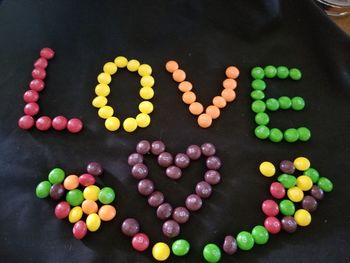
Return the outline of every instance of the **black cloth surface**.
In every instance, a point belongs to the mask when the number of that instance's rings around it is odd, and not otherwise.
[[[270,197],[268,189],[273,179],[260,176],[258,169],[260,162],[268,160],[276,164],[281,160],[304,156],[310,158],[313,166],[334,182],[334,191],[327,194],[312,217],[311,226],[298,229],[296,233],[271,235],[268,244],[254,247],[249,253],[240,251],[234,256],[222,255],[222,262],[350,262],[350,232],[349,180],[350,126],[349,102],[350,94],[350,38],[334,25],[312,1],[273,0],[269,1],[26,1],[5,1],[0,3],[0,86],[1,90],[0,171],[0,254],[1,262],[153,262],[150,248],[144,254],[132,250],[129,238],[122,235],[119,225],[127,217],[135,217],[140,221],[142,230],[150,236],[152,244],[159,241],[172,242],[161,234],[161,221],[155,218],[155,209],[148,206],[146,199],[137,193],[137,181],[131,177],[127,159],[139,140],[163,140],[171,153],[183,152],[189,144],[215,143],[217,154],[222,160],[222,182],[214,188],[213,194],[182,228],[181,238],[187,239],[191,245],[190,255],[182,258],[171,255],[169,262],[203,262],[202,251],[205,244],[211,242],[221,245],[225,235],[245,230],[250,231],[256,224],[263,224],[264,216],[260,208],[262,201]],[[129,134],[123,131],[108,132],[91,104],[98,75],[106,62],[111,61],[119,54],[152,65],[156,84],[151,126]],[[82,173],[90,161],[99,161],[106,171],[97,183],[116,188],[117,219],[104,224],[96,233],[90,233],[81,241],[74,239],[71,224],[66,220],[57,220],[53,213],[56,202],[35,197],[35,187],[55,167],[61,167],[68,173]],[[275,143],[258,140],[254,135],[254,115],[250,108],[250,68],[269,64],[301,68],[303,75],[302,81],[268,80],[267,96],[302,96],[306,101],[306,108],[301,112],[285,111],[271,114],[271,126],[282,128],[305,126],[312,130],[312,139],[305,143]],[[18,128],[17,121],[23,113],[24,103],[22,97],[31,79],[31,71],[42,47],[52,47],[57,55],[49,63],[45,88],[40,98],[41,115],[79,117],[84,121],[84,130],[78,134],[54,131],[42,132],[36,130],[24,131]],[[237,65],[241,72],[238,82],[237,99],[222,110],[222,116],[208,129],[201,129],[182,101],[176,84],[164,67],[166,61],[172,59],[178,61],[196,90],[199,100],[208,106],[212,97],[220,92],[225,68],[229,65]],[[150,176],[172,204],[181,205],[205,171],[203,158],[186,170],[182,179],[176,183],[166,179],[164,171],[157,166],[154,158],[146,158],[151,171]],[[139,77],[125,70],[120,70],[113,78],[109,101],[121,119],[136,115],[139,101]]]

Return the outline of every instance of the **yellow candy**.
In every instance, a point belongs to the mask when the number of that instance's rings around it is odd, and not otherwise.
[[[99,216],[95,213],[91,213],[93,214],[88,215],[86,219],[86,224],[89,231],[94,232],[98,230],[101,224],[101,220]]]
[[[296,211],[294,215],[294,218],[296,222],[299,226],[308,226],[311,222],[312,220],[311,215],[307,210],[303,209],[300,209]]]
[[[152,103],[148,101],[144,101],[140,103],[139,106],[139,110],[143,113],[144,113],[148,114],[152,112],[154,108]]]
[[[145,76],[141,78],[140,83],[142,87],[152,87],[154,85],[155,81],[153,77],[151,76]]]
[[[298,187],[292,187],[288,189],[287,194],[288,198],[292,201],[294,202],[298,202],[302,201],[302,200],[304,196],[304,194],[302,190]]]
[[[303,175],[298,177],[296,183],[297,187],[298,187],[303,191],[307,191],[311,189],[313,185],[313,183],[310,177],[306,176],[307,175]]]
[[[106,119],[105,124],[106,129],[110,131],[114,131],[118,130],[120,126],[120,122],[118,118],[114,117],[110,117]]]
[[[168,258],[170,254],[170,250],[169,246],[165,243],[161,242],[159,242],[155,244],[152,249],[152,254],[154,258],[158,261],[164,261]]]
[[[117,67],[122,68],[126,67],[128,63],[128,62],[127,58],[123,57],[124,56],[119,56],[115,58],[114,62]]]
[[[102,83],[98,84],[95,88],[95,91],[96,95],[106,97],[104,96],[108,96],[110,92],[110,87],[106,84],[100,84]]]
[[[271,177],[275,174],[276,170],[274,165],[270,162],[265,161],[260,164],[259,169],[262,175],[266,176],[267,177]]]
[[[299,157],[295,159],[293,163],[296,169],[302,171],[303,171],[307,170],[310,166],[310,162],[307,158],[303,157]]]
[[[71,223],[75,223],[81,219],[83,214],[83,211],[81,207],[79,206],[75,206],[77,207],[72,208],[69,213],[69,222]]]
[[[98,111],[98,114],[100,118],[106,119],[112,116],[114,112],[113,108],[109,106],[105,106],[101,107]]]
[[[148,76],[152,74],[152,69],[150,65],[146,64],[142,64],[142,66],[141,64],[138,70],[138,74],[143,77],[144,76]]]
[[[104,72],[111,75],[115,74],[117,71],[117,67],[115,63],[111,62],[107,62],[103,67]]]
[[[104,84],[109,84],[111,81],[112,80],[111,75],[108,74],[103,72],[104,73],[100,73],[97,78],[98,82]]]
[[[141,97],[142,98],[146,100],[153,98],[154,94],[154,90],[150,87],[142,87],[140,90],[139,94]]]
[[[124,130],[128,132],[132,132],[135,131],[138,125],[136,119],[132,118],[128,118],[124,120],[123,125]]]
[[[94,185],[89,185],[91,186],[88,186],[84,189],[83,194],[83,195],[86,200],[90,200],[97,201],[98,199],[99,191],[100,193],[100,188],[98,186]]]
[[[99,97],[95,97],[92,102],[92,105],[97,108],[100,108],[106,105],[108,101],[106,97],[102,96],[97,96]]]
[[[133,72],[137,71],[140,65],[140,62],[137,60],[134,59],[130,60],[127,64],[127,69],[132,72]]]
[[[139,127],[144,128],[148,126],[149,126],[149,125],[151,121],[151,119],[149,115],[144,113],[139,113],[141,114],[138,114],[136,118],[137,124]]]

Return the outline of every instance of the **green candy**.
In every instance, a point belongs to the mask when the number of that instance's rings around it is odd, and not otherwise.
[[[210,243],[205,246],[203,250],[203,256],[207,262],[211,263],[215,263],[219,261],[221,258],[221,251],[219,247],[217,245]]]
[[[269,139],[273,142],[278,142],[282,141],[283,137],[283,134],[281,130],[277,128],[272,128],[271,130],[270,128],[270,132]]]
[[[263,125],[260,125],[255,128],[255,134],[257,138],[261,139],[265,139],[269,137],[270,133],[270,132],[269,128]]]
[[[300,80],[302,76],[302,74],[300,70],[296,68],[293,68],[289,70],[289,75],[291,79],[296,80]]]
[[[289,69],[287,67],[283,66],[279,66],[278,68],[277,66],[277,77],[281,79],[286,79],[289,75]]]
[[[320,188],[324,191],[327,192],[331,192],[333,189],[333,184],[328,178],[324,177],[320,177],[317,184],[319,188]]]
[[[277,71],[276,67],[272,66],[273,65],[269,65],[264,68],[264,73],[267,78],[274,78],[276,76],[277,72]]]
[[[190,250],[190,246],[189,242],[183,239],[178,239],[180,240],[176,240],[172,245],[172,252],[177,256],[182,256],[186,255],[189,251]]]
[[[299,138],[299,134],[297,130],[293,128],[291,128],[287,129],[284,133],[284,139],[288,142],[293,143],[291,142],[296,142]]]
[[[259,90],[255,90],[250,93],[252,99],[257,100],[261,100],[265,98],[265,95],[263,91]]]
[[[251,86],[253,89],[262,91],[266,89],[266,84],[263,80],[259,79],[254,80],[252,81]]]
[[[83,202],[84,198],[82,191],[78,189],[74,189],[69,191],[68,192],[66,195],[66,200],[69,204],[73,206],[77,206],[81,204]]]
[[[36,188],[36,196],[39,198],[45,198],[49,195],[50,191],[50,189],[52,185],[49,181],[43,181],[39,183]]]
[[[319,179],[320,176],[318,171],[317,170],[313,168],[311,168],[307,169],[304,173],[306,175],[310,177],[313,183],[317,183]]]
[[[115,198],[115,193],[113,189],[109,187],[105,187],[101,189],[98,196],[99,201],[104,204],[109,204],[113,202]]]
[[[266,106],[268,110],[273,111],[277,111],[279,108],[279,103],[277,99],[273,98],[270,98],[266,100]]]
[[[279,205],[279,209],[282,214],[286,216],[290,216],[294,215],[295,211],[295,206],[293,202],[289,200],[285,199],[286,200],[281,201]]]
[[[291,105],[293,110],[298,111],[303,110],[305,106],[305,102],[303,98],[296,96],[298,97],[293,97],[291,100],[292,105]]]
[[[252,235],[248,232],[246,231],[242,231],[237,235],[236,239],[237,245],[241,250],[246,250],[244,251],[250,250],[253,248],[254,244],[254,239]]]
[[[267,125],[269,122],[269,117],[266,113],[262,112],[258,113],[257,113],[255,117],[255,122],[259,125]]]
[[[261,226],[262,225],[258,225],[254,227],[252,231],[252,236],[256,244],[262,245],[267,243],[269,239],[269,234],[265,227]]]
[[[299,140],[304,142],[309,140],[311,137],[311,132],[308,128],[304,127],[301,127],[297,129],[297,131],[299,135]]]
[[[256,113],[263,112],[265,111],[266,107],[265,103],[261,100],[257,100],[253,102],[251,106],[252,111]]]
[[[48,180],[53,184],[62,183],[65,177],[65,172],[60,168],[53,168],[55,169],[51,170],[48,176]]]
[[[292,187],[296,185],[296,181],[297,181],[296,177],[291,175],[286,174],[282,174],[278,177],[278,181],[286,188],[287,188],[287,189]]]
[[[288,109],[292,106],[292,102],[290,98],[286,96],[281,96],[279,99],[278,97],[279,107],[284,110]]]
[[[260,67],[254,67],[251,71],[251,76],[255,79],[263,79],[264,77],[264,69]]]

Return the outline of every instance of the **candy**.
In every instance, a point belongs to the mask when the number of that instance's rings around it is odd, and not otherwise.
[[[73,229],[72,231],[75,238],[79,240],[84,238],[86,236],[87,232],[87,226],[84,221],[80,220],[74,224]]]
[[[146,178],[148,174],[148,170],[147,166],[141,163],[136,163],[132,168],[131,173],[134,178],[140,180]]]
[[[35,79],[31,81],[29,85],[30,89],[34,90],[35,91],[39,92],[43,90],[45,86],[45,82],[44,84],[43,80],[39,79]]]
[[[153,86],[155,82],[154,78],[151,76],[143,76],[140,81],[141,86],[144,87],[153,87]]]
[[[161,153],[165,151],[165,146],[163,142],[159,141],[154,141],[153,143],[152,141],[151,148],[151,153],[155,155],[159,155]]]
[[[180,83],[179,82],[178,88],[180,91],[185,92],[191,91],[193,87],[192,83],[188,81],[184,81]]]
[[[170,166],[173,162],[173,158],[171,154],[167,152],[163,152],[161,153],[160,153],[157,159],[159,165],[162,167],[166,168]]]
[[[131,237],[135,235],[139,232],[140,228],[139,224],[136,219],[132,218],[128,218],[124,220],[121,227],[121,230],[124,235],[129,236]]]
[[[69,222],[71,223],[75,223],[79,221],[82,217],[83,213],[82,208],[79,206],[75,206],[77,207],[74,207],[70,210],[68,218],[69,218]]]
[[[254,67],[251,71],[251,76],[255,79],[263,79],[265,77],[265,73],[263,68],[259,67]]]
[[[320,176],[318,171],[315,169],[310,167],[310,168],[305,171],[304,170],[304,174],[310,177],[313,183],[317,183],[319,179]]]
[[[49,181],[53,184],[62,183],[65,177],[65,172],[60,168],[55,168],[51,170],[48,176]]]
[[[106,105],[108,101],[106,97],[98,96],[94,98],[92,102],[92,105],[97,108],[101,108]]]
[[[55,130],[59,131],[63,130],[67,127],[68,119],[63,116],[59,116],[55,117],[52,121],[52,126]]]
[[[152,207],[157,207],[163,203],[164,201],[164,197],[163,193],[159,192],[160,191],[156,191],[152,193],[148,198],[148,204]]]
[[[272,234],[276,234],[280,232],[281,228],[281,224],[279,220],[275,217],[267,217],[264,221],[264,227],[266,228],[268,232]]]
[[[274,165],[270,162],[265,161],[260,164],[259,169],[262,175],[266,176],[267,177],[271,177],[275,174],[276,170]]]
[[[214,185],[218,184],[221,180],[221,176],[220,173],[214,170],[210,170],[206,172],[204,176],[206,182],[210,184],[210,185]]]
[[[232,236],[229,235],[225,237],[223,245],[223,250],[226,254],[231,255],[235,254],[237,251],[237,244],[236,239]]]
[[[303,157],[299,157],[295,159],[293,163],[296,169],[301,171],[305,171],[310,168],[310,162],[307,158]]]
[[[202,206],[202,200],[199,196],[195,194],[190,194],[186,199],[185,204],[188,210],[193,211],[195,211],[199,210]]]
[[[152,73],[152,69],[150,65],[146,64],[142,64],[142,66],[141,64],[138,70],[138,74],[141,76],[150,76]]]
[[[96,181],[94,176],[93,176],[90,174],[86,173],[79,176],[79,183],[84,186],[87,186],[95,184]]]
[[[298,111],[303,110],[305,106],[305,102],[303,98],[296,96],[298,97],[293,97],[291,100],[291,104],[292,104],[291,106],[293,110]]]
[[[278,199],[282,199],[285,195],[285,189],[282,184],[281,184],[277,182],[273,182],[270,186],[270,192],[273,197]]]
[[[260,79],[256,79],[252,81],[251,86],[254,90],[264,91],[266,89],[266,85],[265,81],[264,81]]]
[[[259,90],[253,90],[250,94],[251,98],[254,100],[263,100],[265,97],[265,93],[263,91]],[[267,104],[266,102],[266,106],[267,108]]]
[[[46,73],[45,69],[38,67],[37,67],[33,69],[32,73],[32,77],[35,79],[40,79],[42,80],[46,78]]]
[[[100,84],[102,83],[98,84],[95,88],[95,92],[97,96],[101,96],[105,97],[109,95],[110,91],[110,89],[108,85],[106,84]]]
[[[113,219],[116,215],[116,210],[114,206],[110,205],[103,205],[98,211],[98,215],[102,221],[109,221]]]
[[[189,111],[194,115],[199,115],[203,112],[204,108],[203,105],[198,102],[195,102],[191,103],[189,107]]]
[[[33,90],[28,90],[24,93],[23,98],[26,103],[34,102],[38,101],[39,97],[39,95],[37,91]]]
[[[284,135],[284,139],[288,142],[293,143],[291,142],[296,142],[299,138],[299,134],[297,130],[293,128],[288,128],[290,129],[285,130]]]
[[[98,111],[99,118],[100,117],[104,119],[107,119],[111,117],[114,113],[114,111],[112,107],[110,106],[105,106],[101,107]]]
[[[224,90],[222,91],[229,90],[233,91],[237,86],[237,81],[231,78],[228,78],[224,80],[222,84],[224,88]]]
[[[225,98],[224,98],[220,96],[215,96],[212,101],[213,105],[219,108],[223,108],[226,107],[227,104]]]
[[[215,155],[216,151],[216,150],[215,146],[211,143],[203,143],[200,148],[201,148],[202,153],[204,156],[209,157]]]
[[[182,169],[186,168],[188,167],[190,163],[190,159],[186,154],[182,153],[178,153],[175,157],[174,162],[176,166]]]
[[[220,115],[220,110],[217,106],[211,105],[207,107],[205,113],[211,117],[213,119],[217,119]]]
[[[132,166],[134,166],[136,164],[142,163],[143,161],[143,157],[142,155],[137,153],[132,153],[134,154],[129,155],[128,160],[128,164]]]
[[[300,70],[296,68],[291,68],[289,71],[289,77],[294,80],[300,80],[302,76],[302,74]]]
[[[259,125],[267,125],[269,122],[269,117],[266,113],[262,112],[261,112],[257,114],[256,114],[255,118],[255,122]]]
[[[285,110],[289,109],[292,105],[292,102],[290,98],[286,96],[282,96],[278,98],[279,106],[279,108]]]
[[[266,100],[266,108],[271,111],[277,111],[279,108],[279,103],[277,99],[273,98],[270,98]]]
[[[36,121],[35,124],[37,129],[41,131],[45,131],[49,129],[51,126],[51,119],[47,116],[41,116],[43,117],[39,117]]]
[[[207,262],[211,263],[215,263],[220,261],[221,257],[221,253],[220,249],[217,245],[210,243],[205,246],[203,250],[203,256]]]
[[[69,203],[65,201],[62,201],[56,205],[54,213],[55,213],[56,218],[60,219],[64,219],[65,218],[69,215],[70,211],[70,207]]]
[[[289,200],[285,199],[280,202],[279,207],[281,213],[286,216],[292,216],[295,212],[295,206],[293,202]]]
[[[127,66],[126,66],[129,71],[133,72],[138,71],[138,70],[140,66],[140,62],[138,60],[134,59],[130,60],[127,64]]]
[[[238,78],[238,77],[240,73],[238,68],[234,66],[230,66],[226,68],[225,73],[227,77],[227,78],[231,79],[235,79]]]
[[[101,220],[99,216],[95,213],[94,213],[87,215],[86,221],[87,229],[92,232],[94,232],[98,230],[101,224]]]
[[[143,113],[139,113],[136,117],[136,120],[138,127],[145,128],[149,126],[151,121],[150,116],[147,114]]]
[[[176,221],[172,220],[168,220],[164,222],[162,228],[163,233],[166,237],[173,238],[179,235],[180,231],[180,227],[178,223]]]
[[[176,166],[169,166],[166,170],[166,175],[170,178],[174,180],[176,180],[180,178],[181,178],[182,174],[182,172],[180,168]]]
[[[324,191],[320,188],[318,186],[314,185],[311,190],[310,192],[313,197],[317,200],[322,200],[324,196]]]
[[[97,78],[97,81],[102,84],[109,84],[111,81],[112,80],[111,75],[108,74],[103,72],[104,73],[100,73]]]
[[[296,187],[292,187],[288,189],[287,194],[288,198],[292,201],[294,202],[298,202],[302,201],[303,197],[304,197],[304,193],[303,192],[300,188]]]
[[[150,87],[142,87],[139,92],[140,97],[143,99],[148,100],[153,98],[154,96],[154,90]]]
[[[320,177],[317,184],[319,188],[320,188],[324,191],[327,192],[331,192],[333,189],[333,184],[328,178],[324,177]]]
[[[262,245],[267,243],[269,239],[269,234],[265,227],[261,226],[262,225],[258,225],[254,227],[252,231],[252,237],[254,238],[254,242],[257,244]]]
[[[157,209],[156,214],[159,219],[164,220],[168,218],[172,215],[172,210],[173,212],[172,206],[168,203],[164,203],[160,205]]]
[[[26,115],[24,116],[22,116],[18,121],[18,126],[22,129],[27,130],[33,127],[35,122],[32,116]]]
[[[212,188],[210,184],[204,181],[198,182],[195,188],[195,191],[198,196],[202,198],[206,198],[210,197],[210,196],[212,192]]]
[[[189,220],[190,212],[184,207],[178,207],[174,209],[172,216],[175,221],[180,224],[184,224],[185,223]]]
[[[84,198],[88,200],[97,201],[99,197],[100,189],[98,186],[94,185],[90,185],[84,189],[83,194]]]
[[[142,179],[144,180],[139,181],[138,186],[138,192],[142,195],[147,196],[154,192],[154,184],[151,180],[147,179]]]
[[[117,71],[117,65],[115,63],[111,62],[107,62],[103,67],[103,71],[108,74],[111,75],[115,74]]]
[[[98,200],[103,204],[109,204],[113,202],[115,198],[115,193],[113,189],[109,187],[105,187],[101,189],[98,195]]]
[[[35,61],[33,65],[34,65],[35,68],[37,68],[37,67],[45,69],[48,65],[48,62],[46,58],[42,57],[39,58]]]
[[[296,180],[297,180],[294,176],[286,174],[282,174],[278,177],[278,181],[286,188],[290,188],[296,185]]]
[[[66,200],[69,204],[73,206],[77,206],[81,204],[82,203],[84,199],[82,191],[78,189],[74,189],[69,191],[68,192],[66,195]]]
[[[195,145],[191,145],[186,149],[186,153],[188,157],[192,160],[198,160],[201,156],[201,148],[199,146]]]
[[[281,221],[282,229],[287,232],[290,233],[291,233],[295,232],[297,228],[297,224],[295,220],[292,216],[285,216],[287,217],[283,217]]]
[[[138,233],[134,235],[132,239],[132,247],[136,250],[140,252],[142,252],[146,250],[149,246],[149,239],[147,235],[143,233]]]
[[[185,104],[191,104],[195,102],[196,101],[196,97],[195,93],[191,91],[189,91],[185,92],[182,96],[182,99]]]
[[[277,69],[277,77],[281,79],[286,79],[289,75],[289,69],[287,67],[283,66],[278,66]]]
[[[58,184],[53,184],[50,189],[50,197],[54,200],[59,200],[64,196],[65,192],[65,190],[62,184],[56,183]]]
[[[170,73],[172,73],[179,68],[179,66],[177,62],[175,61],[168,61],[165,66],[167,71]]]
[[[270,130],[269,139],[273,142],[278,142],[282,141],[283,137],[283,135],[282,131],[277,128],[273,128]]]
[[[46,198],[50,193],[50,189],[52,185],[51,184],[49,181],[43,181],[39,183],[36,188],[36,196],[39,198]]]
[[[38,104],[34,102],[29,102],[31,103],[27,103],[24,108],[24,113],[27,115],[33,116],[37,114],[39,112],[39,108],[40,109]]]
[[[221,160],[216,156],[211,156],[207,158],[206,163],[207,168],[211,170],[216,170],[220,169],[220,168],[222,164],[221,165]]]
[[[261,100],[257,100],[253,102],[251,106],[252,111],[256,113],[264,112],[266,108],[266,104]]]
[[[121,68],[125,68],[127,66],[128,62],[127,58],[126,58],[122,56],[119,56],[115,58],[114,63],[115,63],[117,67]]]
[[[108,117],[105,121],[105,125],[106,129],[110,131],[114,131],[118,130],[120,126],[120,122],[118,118],[114,117]]]
[[[207,128],[211,126],[212,122],[212,119],[210,115],[205,113],[204,113],[200,115],[199,114],[197,121],[199,126],[203,128]]]
[[[103,173],[103,169],[101,165],[99,163],[95,162],[92,162],[88,164],[86,169],[88,173],[94,176],[99,176]]]
[[[41,49],[40,53],[40,57],[41,56],[46,59],[48,60],[53,58],[55,54],[55,52],[50,48],[46,48],[48,47]]]
[[[307,210],[303,209],[300,209],[296,211],[294,215],[294,218],[296,222],[299,226],[308,226],[311,222],[311,216],[309,212]]]
[[[304,197],[302,201],[302,208],[308,211],[309,212],[314,212],[317,208],[317,204],[318,206],[316,199],[313,197],[308,195]]]
[[[265,200],[262,204],[261,208],[265,215],[270,216],[270,217],[278,215],[279,211],[279,209],[278,205],[275,201],[271,200]]]
[[[88,215],[93,213],[97,213],[98,209],[98,206],[96,202],[92,200],[85,200],[83,201],[81,206],[84,213]]]
[[[246,231],[242,231],[237,235],[236,239],[237,245],[241,250],[246,250],[244,251],[250,250],[253,248],[254,244],[254,239],[252,235],[248,232]]]
[[[299,140],[304,142],[309,140],[311,137],[311,132],[308,128],[304,127],[301,127],[297,129],[297,131],[299,135]]]
[[[179,239],[174,242],[173,243],[171,248],[174,255],[179,256],[184,256],[188,253],[190,249],[190,245],[188,241],[183,239]]]
[[[297,187],[298,187],[303,191],[307,191],[311,189],[313,185],[313,183],[310,177],[306,176],[307,175],[303,175],[298,177],[296,183]]]
[[[167,259],[170,255],[170,250],[169,246],[165,243],[161,242],[159,242],[155,244],[152,249],[152,254],[154,258],[158,261],[163,261],[167,260]]]
[[[174,81],[179,82],[181,82],[185,80],[186,78],[186,74],[183,70],[179,69],[176,69],[176,70],[172,72],[172,76]]]
[[[292,174],[294,173],[295,169],[293,162],[292,162],[288,160],[284,160],[280,162],[279,167],[280,169],[283,173]]]
[[[141,140],[136,146],[136,152],[143,155],[144,154],[148,153],[150,151],[151,147],[150,142],[146,140]]]
[[[272,66],[273,65],[269,65],[265,67],[264,70],[265,77],[270,78],[274,78],[276,76],[277,72],[277,71],[276,67]]]
[[[257,138],[261,139],[265,139],[269,137],[270,133],[270,132],[269,128],[263,125],[259,125],[261,126],[257,126],[254,132]]]

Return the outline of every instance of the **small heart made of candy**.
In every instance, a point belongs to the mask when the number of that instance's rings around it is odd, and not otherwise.
[[[184,224],[189,220],[190,212],[199,210],[202,206],[203,200],[211,196],[212,192],[212,187],[220,182],[221,176],[217,170],[221,168],[221,160],[215,155],[216,149],[214,145],[210,143],[205,143],[200,146],[196,145],[187,146],[186,153],[177,153],[174,158],[171,153],[165,151],[166,149],[165,144],[160,141],[155,141],[151,143],[146,140],[141,140],[136,147],[136,153],[132,153],[128,159],[128,164],[132,166],[131,173],[135,179],[140,180],[138,184],[138,192],[142,195],[148,197],[148,202],[151,207],[157,208],[157,217],[164,221],[162,229],[164,235],[170,238],[177,237],[180,233],[180,224]],[[151,154],[157,157],[158,165],[166,169],[166,174],[170,179],[177,180],[181,178],[183,169],[187,168],[191,163],[191,161],[197,160],[202,157],[206,157],[206,166],[209,170],[204,173],[204,180],[199,181],[196,185],[195,189],[195,193],[190,194],[185,201],[185,206],[181,206],[174,208],[170,203],[166,202],[164,194],[160,191],[156,191],[153,181],[147,178],[149,171],[148,167],[143,163],[145,154]]]

